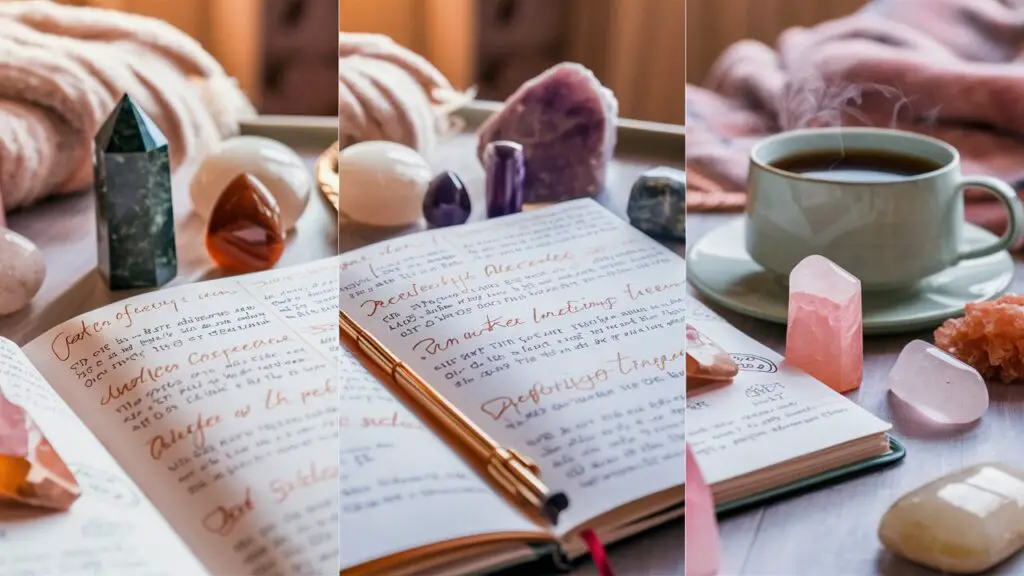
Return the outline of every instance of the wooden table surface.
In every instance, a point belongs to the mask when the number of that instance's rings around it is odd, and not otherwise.
[[[1019,446],[1024,429],[1024,386],[989,384],[991,406],[978,424],[955,428],[938,428],[917,417],[916,413],[887,392],[887,376],[902,348],[913,339],[932,340],[930,331],[891,336],[866,338],[863,387],[846,395],[852,400],[893,425],[892,434],[906,446],[907,454],[902,463],[841,483],[720,519],[723,559],[720,576],[753,575],[790,576],[933,576],[937,573],[895,557],[884,550],[877,537],[878,524],[885,511],[898,497],[940,476],[968,465],[997,460],[1024,467],[1024,450]],[[755,339],[783,354],[785,346],[785,327],[741,316],[702,299],[708,306]],[[704,234],[742,215],[689,213],[687,239],[691,246]],[[1024,574],[1024,553],[991,571],[994,575]],[[1023,263],[1017,258],[1017,273],[1011,291],[1024,291]]]
[[[681,576],[683,572],[683,546],[684,540],[683,521],[681,519],[610,547],[608,553],[616,573],[625,576]],[[472,220],[484,219],[484,172],[476,157],[476,138],[465,133],[444,142],[426,159],[436,171],[450,170],[458,174],[468,188],[473,204]],[[630,188],[640,173],[655,166],[666,165],[682,168],[683,155],[681,150],[673,157],[660,157],[618,156],[608,172],[606,191],[598,200],[606,207],[624,218]],[[341,224],[340,245],[342,252],[350,250],[400,234],[405,234],[422,230],[422,224],[397,231],[367,228],[343,220]],[[597,571],[589,560],[572,572],[572,576],[597,576]],[[681,255],[685,252],[682,243],[667,243],[669,247]],[[522,576],[538,576],[527,570],[522,572]]]

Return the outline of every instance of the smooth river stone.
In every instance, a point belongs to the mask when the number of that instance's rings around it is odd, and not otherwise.
[[[685,242],[685,199],[686,187],[685,172],[669,167],[659,167],[643,172],[632,187],[627,206],[627,213],[630,223],[636,228],[651,236]]]
[[[423,199],[433,175],[428,164],[418,152],[401,144],[382,141],[366,141],[348,146],[340,152],[338,162],[340,186],[339,195],[339,211],[354,222],[372,226],[389,227],[400,227],[415,224],[423,217]]]
[[[861,385],[863,370],[863,351],[861,285],[857,278],[831,261],[819,255],[811,255],[800,262],[791,272],[789,279],[789,299],[786,344],[786,361],[801,369],[838,392],[843,393],[856,389]]]
[[[190,195],[194,210],[203,220],[208,220],[219,195],[240,174],[249,174],[259,179],[275,199],[280,209],[282,225],[286,232],[293,229],[307,206],[313,184],[311,173],[301,157],[293,149],[278,141],[260,136],[238,136],[222,142],[204,158],[190,182]]]
[[[889,375],[889,389],[897,396],[933,420],[943,424],[967,424],[980,418],[989,407],[989,396],[987,386],[978,371],[936,347],[921,340],[914,340],[904,347]]]
[[[26,238],[6,228],[0,228],[0,316],[16,312],[27,306],[42,286],[45,276],[45,261],[39,249]]]
[[[490,117],[480,128],[477,156],[482,165],[486,165],[486,148],[491,142],[503,140],[518,142],[524,147],[526,169],[523,200],[527,203],[542,203],[597,196],[603,188],[607,169],[616,147],[618,103],[613,93],[601,84],[593,72],[580,64],[566,62],[556,65],[525,83],[507,99],[502,109]]]
[[[1024,544],[1024,471],[999,463],[988,463],[970,467],[940,478],[905,495],[895,502],[882,518],[878,533],[882,544],[890,551],[905,558],[947,574],[977,574],[988,570],[1016,553]]]

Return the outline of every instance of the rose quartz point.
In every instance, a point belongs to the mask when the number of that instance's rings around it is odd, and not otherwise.
[[[861,385],[863,371],[863,353],[861,285],[857,278],[828,259],[818,255],[811,255],[804,259],[792,270],[789,280],[789,300],[786,351],[786,360],[840,393],[852,391]]]
[[[710,488],[706,483],[688,444],[685,449],[685,524],[685,575],[690,576],[714,576],[719,569],[721,557],[720,541],[713,497]]]
[[[895,395],[938,423],[954,425],[974,422],[982,416],[989,406],[989,395],[984,380],[977,370],[927,342],[915,340],[904,347],[888,377],[889,388]]]

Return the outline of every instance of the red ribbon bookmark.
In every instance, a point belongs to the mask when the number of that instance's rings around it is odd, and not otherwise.
[[[597,535],[592,529],[586,529],[580,534],[590,553],[593,562],[597,569],[600,576],[615,576],[613,572],[604,547]]]

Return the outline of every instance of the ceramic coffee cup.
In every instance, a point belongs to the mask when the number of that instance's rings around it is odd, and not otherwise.
[[[751,150],[746,217],[746,247],[753,260],[770,272],[785,276],[805,257],[816,253],[829,259],[859,278],[865,290],[908,287],[964,260],[983,257],[1007,249],[1020,237],[1024,220],[1024,209],[1012,186],[992,177],[961,175],[959,153],[953,146],[936,139],[904,131],[870,128],[823,128],[788,131],[762,140]],[[916,157],[936,166],[936,170],[884,182],[861,182],[798,174],[772,166],[787,159],[832,150],[859,151],[874,154]],[[994,194],[1007,207],[1009,227],[1005,235],[989,244],[976,249],[965,249],[961,242],[964,224],[964,189],[979,188]]]

